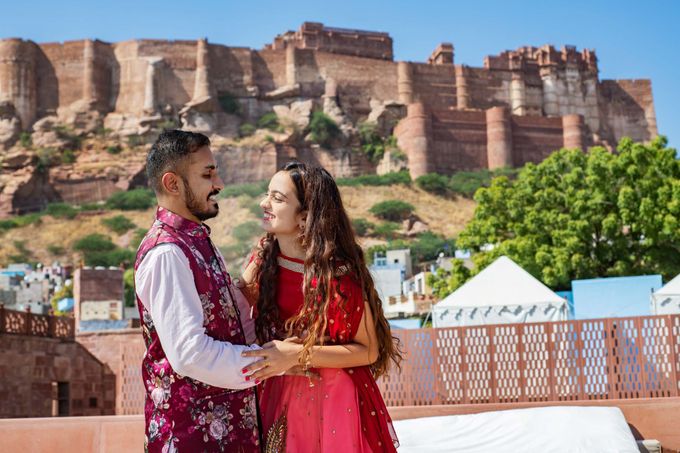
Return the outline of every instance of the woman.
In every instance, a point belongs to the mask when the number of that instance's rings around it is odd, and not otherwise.
[[[259,342],[268,342],[261,351],[250,351],[244,355],[263,358],[243,371],[263,383],[260,390],[260,405],[266,451],[315,452],[394,452],[398,444],[390,419],[374,378],[387,372],[391,360],[398,365],[401,357],[384,316],[381,303],[332,176],[323,168],[292,161],[273,177],[261,205],[264,211],[262,223],[266,233],[255,256],[243,275],[251,300],[256,300],[257,317],[255,323]],[[317,379],[281,374],[297,366],[316,374]]]

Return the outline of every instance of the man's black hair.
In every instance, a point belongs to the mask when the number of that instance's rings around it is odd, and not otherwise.
[[[146,170],[148,178],[149,184],[154,191],[158,194],[162,193],[162,188],[161,179],[163,174],[170,171],[174,172],[178,172],[180,166],[190,154],[205,146],[209,146],[210,142],[209,138],[203,134],[179,130],[174,130],[166,129],[159,136],[152,146],[147,158]]]

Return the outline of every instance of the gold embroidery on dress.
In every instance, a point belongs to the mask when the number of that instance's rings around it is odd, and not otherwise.
[[[277,259],[278,265],[284,268],[294,272],[300,273],[304,273],[304,264],[294,261],[285,258],[280,255]],[[334,274],[335,277],[340,277],[348,273],[350,269],[348,265],[341,265],[336,267]]]
[[[297,273],[304,273],[304,264],[289,260],[279,256],[277,259],[278,264],[282,267]]]
[[[275,422],[269,430],[267,434],[265,453],[285,453],[286,449],[287,425],[287,419],[286,415],[287,409],[284,409],[283,413]]]

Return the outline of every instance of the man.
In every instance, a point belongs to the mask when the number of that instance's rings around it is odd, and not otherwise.
[[[241,373],[254,359],[241,357],[242,352],[249,349],[239,312],[246,310],[243,297],[233,285],[222,258],[210,239],[210,229],[201,222],[217,215],[219,208],[216,196],[223,187],[207,136],[178,130],[165,130],[158,138],[147,156],[147,175],[158,201],[156,220],[140,245],[135,264],[135,284],[143,334],[147,348],[143,361],[142,374],[146,391],[145,408],[146,429],[145,446],[149,452],[258,452],[260,441],[254,387],[256,383]]]

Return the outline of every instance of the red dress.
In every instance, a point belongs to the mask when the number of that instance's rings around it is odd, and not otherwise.
[[[313,369],[322,377],[311,386],[307,378],[299,376],[281,376],[268,379],[260,387],[260,405],[266,452],[394,452],[398,443],[389,415],[374,378],[367,366],[343,369],[323,368]],[[338,281],[336,290],[347,297],[343,300],[338,295],[328,308],[328,327],[326,335],[330,337],[330,344],[340,344],[352,342],[364,312],[363,290],[350,275],[342,275]],[[303,262],[292,258],[279,256],[279,278],[277,284],[278,303],[281,319],[285,320],[298,313],[302,306]]]

